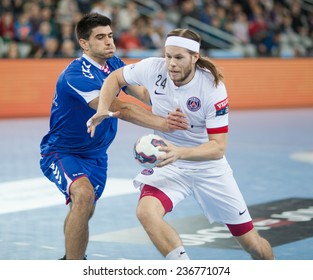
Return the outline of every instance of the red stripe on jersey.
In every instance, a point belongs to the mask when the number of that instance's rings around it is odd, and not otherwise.
[[[214,134],[227,133],[228,131],[228,126],[222,126],[224,127],[212,128],[207,128],[207,133],[210,134]]]

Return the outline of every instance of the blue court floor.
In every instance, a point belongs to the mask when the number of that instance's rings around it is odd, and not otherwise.
[[[313,260],[313,108],[296,109],[231,111],[230,118],[229,142],[226,156],[234,171],[235,177],[248,205],[256,227],[262,235],[270,241],[277,259],[286,260]],[[62,194],[48,181],[42,175],[39,166],[39,145],[41,138],[48,129],[49,118],[31,118],[27,119],[0,119],[0,155],[0,260],[56,260],[64,254],[63,223],[67,211]],[[133,144],[138,137],[151,131],[120,121],[118,134],[115,141],[109,150],[109,180],[105,191],[97,206],[96,212],[90,223],[90,242],[87,250],[88,260],[159,260],[163,258],[146,236],[135,216],[138,193],[132,186],[132,179],[141,169],[133,158],[132,151]],[[203,217],[199,206],[190,198],[178,205],[176,209],[166,217],[167,221],[175,227],[181,236],[190,257],[197,260],[249,260],[249,256],[240,249],[223,226],[215,224],[209,225]]]

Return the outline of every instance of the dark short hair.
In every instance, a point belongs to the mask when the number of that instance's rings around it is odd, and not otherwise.
[[[75,30],[77,40],[82,39],[88,40],[92,32],[92,29],[99,26],[110,26],[111,24],[111,20],[107,17],[97,13],[90,13],[85,15],[80,19],[76,25]]]

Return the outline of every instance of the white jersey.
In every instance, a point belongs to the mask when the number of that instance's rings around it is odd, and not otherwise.
[[[213,76],[210,72],[197,67],[194,78],[188,84],[178,87],[173,83],[168,74],[166,63],[164,58],[147,58],[135,64],[125,66],[123,72],[124,78],[127,83],[133,85],[142,85],[146,87],[150,94],[153,113],[160,116],[165,117],[177,108],[180,108],[187,117],[191,126],[188,130],[177,131],[170,133],[164,133],[156,130],[155,133],[177,146],[183,146],[188,147],[197,146],[208,141],[208,134],[224,133],[228,131],[228,104],[227,93],[224,84],[220,82],[216,88],[214,85],[214,80]],[[178,160],[172,164],[178,167],[190,169],[224,168],[228,164],[225,157],[219,160],[199,161],[194,161]]]

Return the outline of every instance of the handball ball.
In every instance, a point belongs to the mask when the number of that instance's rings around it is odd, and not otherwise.
[[[148,134],[139,138],[136,142],[134,146],[134,156],[136,160],[139,164],[145,168],[152,168],[161,160],[157,160],[157,157],[165,154],[165,152],[161,151],[159,151],[159,147],[162,146],[166,146],[165,142],[164,141],[160,136],[153,134]]]

